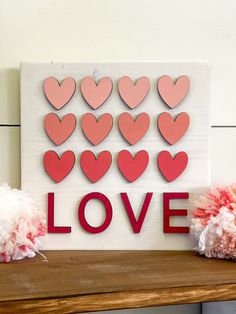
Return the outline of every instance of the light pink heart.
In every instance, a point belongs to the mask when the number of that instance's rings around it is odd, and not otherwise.
[[[105,103],[105,102],[109,97],[112,91],[113,84],[111,78],[107,77],[104,77],[96,84],[95,80],[91,77],[85,77],[81,82],[81,91],[82,95],[85,100],[93,109],[97,109],[98,108]]]
[[[92,144],[95,145],[99,144],[101,142],[107,137],[111,130],[113,125],[113,120],[112,116],[108,113],[106,113],[102,115],[97,119],[96,118],[92,113],[87,113],[82,116],[81,123],[81,127],[85,135]]]
[[[71,135],[74,131],[76,126],[76,117],[71,113],[67,114],[61,119],[54,113],[49,113],[49,114],[45,116],[44,123],[44,127],[46,132],[48,136],[56,145],[60,145],[66,141]]]
[[[53,107],[58,110],[65,106],[70,100],[73,96],[75,92],[76,88],[76,83],[74,79],[70,77],[65,78],[61,83],[60,85],[59,81],[56,78],[52,77],[48,77],[44,82],[44,92],[46,97]]]
[[[136,144],[137,142],[141,140],[146,133],[149,127],[150,123],[150,119],[148,114],[146,113],[140,113],[135,120],[129,113],[122,113],[119,117],[118,123],[119,127],[119,129],[124,138],[132,145]]]
[[[144,76],[137,79],[137,80],[134,84],[130,77],[126,76],[119,78],[118,85],[118,89],[120,96],[125,103],[132,109],[136,108],[145,98],[148,95],[150,87],[150,82],[148,78]]]
[[[176,119],[173,118],[169,113],[165,112],[164,112],[159,115],[159,116],[157,121],[158,127],[162,135],[166,140],[169,144],[173,145],[174,144],[182,138],[187,131],[189,127],[190,121],[189,115],[185,112],[183,112],[177,115]]]
[[[174,108],[175,107],[182,102],[182,101],[186,96],[189,90],[190,86],[190,81],[188,77],[189,76],[184,75],[180,77],[174,83],[173,80],[168,76],[162,76],[158,81],[158,91],[160,95],[163,100],[170,108]]]

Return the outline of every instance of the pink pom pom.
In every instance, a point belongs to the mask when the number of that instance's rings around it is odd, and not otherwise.
[[[46,221],[43,212],[38,209],[38,208],[31,198],[25,192],[15,189],[11,189],[7,184],[0,186],[0,262],[8,262],[11,260],[18,260],[27,257],[34,257],[40,248],[40,242],[39,237],[44,236],[46,232]]]
[[[198,242],[196,249],[200,254],[203,254],[207,257],[231,259],[236,260],[236,184],[232,184],[232,185],[222,188],[211,189],[203,196],[200,199],[196,204],[197,206],[195,210],[193,210],[193,216],[191,220],[191,231],[197,240]]]

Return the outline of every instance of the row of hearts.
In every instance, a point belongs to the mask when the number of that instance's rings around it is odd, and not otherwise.
[[[65,78],[61,83],[54,77],[47,77],[44,81],[43,87],[46,98],[54,108],[58,110],[65,106],[72,98],[76,89],[76,83],[74,79],[70,77]],[[107,77],[103,77],[97,82],[91,77],[86,77],[82,79],[80,88],[82,95],[85,100],[93,109],[97,109],[106,102],[112,92],[113,84],[111,78]],[[165,103],[171,108],[176,107],[184,99],[188,92],[190,87],[190,82],[188,76],[184,75],[179,77],[175,82],[168,76],[165,75],[159,78],[157,86],[158,92]],[[120,96],[126,105],[131,109],[135,108],[145,99],[149,92],[150,88],[150,82],[148,78],[144,76],[137,79],[135,84],[129,76],[123,76],[118,81],[118,91]]]
[[[189,127],[190,121],[189,115],[185,112],[179,113],[175,119],[167,112],[163,112],[158,116],[157,123],[158,127],[162,135],[169,144],[173,145],[184,136]],[[56,145],[60,145],[66,141],[71,136],[75,129],[76,125],[76,119],[75,115],[71,113],[67,114],[61,119],[54,113],[49,113],[44,120],[44,127],[48,136]],[[97,118],[91,113],[85,113],[81,119],[81,127],[88,140],[94,145],[101,143],[109,134],[113,126],[113,119],[111,114],[105,113],[98,118]],[[135,120],[129,113],[123,113],[119,116],[118,121],[119,129],[122,135],[129,144],[133,145],[140,141],[144,136],[149,128],[150,124],[150,118],[148,114],[143,112],[138,115]]]
[[[112,161],[112,154],[108,151],[103,151],[99,153],[97,158],[92,151],[86,150],[80,155],[80,166],[87,178],[94,183],[100,180],[110,168]],[[128,150],[123,150],[118,153],[117,163],[121,173],[131,183],[137,180],[147,168],[149,161],[149,154],[144,150],[138,151],[134,157]],[[44,169],[53,180],[58,183],[62,181],[71,171],[75,163],[75,155],[71,150],[66,151],[59,157],[55,151],[50,150],[45,153],[43,159]],[[161,173],[167,181],[171,182],[180,176],[185,169],[188,163],[188,157],[187,153],[182,151],[177,153],[174,158],[168,151],[161,151],[158,155],[157,160],[157,164]]]

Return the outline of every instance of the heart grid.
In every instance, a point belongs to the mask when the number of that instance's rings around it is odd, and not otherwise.
[[[102,142],[108,137],[114,126],[113,116],[109,113],[104,113],[98,117],[90,112],[83,114],[78,120],[84,135],[89,142],[95,146]],[[117,128],[124,139],[128,144],[132,146],[141,141],[148,131],[150,127],[150,118],[147,112],[143,112],[135,116],[127,112],[123,112],[118,116]],[[72,136],[76,128],[77,118],[73,113],[69,113],[60,118],[55,112],[50,112],[44,118],[44,129],[49,139],[57,146],[61,145]],[[147,77],[143,76],[134,81],[128,76],[124,76],[119,79],[117,84],[119,96],[129,109],[132,110],[139,106],[148,96],[150,89],[150,81]],[[76,88],[76,81],[70,77],[66,77],[61,83],[55,77],[49,77],[44,80],[43,88],[45,96],[48,101],[54,109],[59,110],[66,106],[75,94]],[[86,77],[81,80],[80,87],[80,91],[83,98],[88,105],[90,109],[95,110],[101,107],[109,98],[113,89],[113,83],[110,77],[103,77],[99,81],[95,81],[92,77]],[[177,143],[186,133],[190,125],[190,118],[187,112],[181,112],[175,118],[168,112],[161,112],[157,119],[157,127],[164,140],[170,145]],[[171,109],[179,105],[188,94],[190,87],[190,83],[189,78],[185,75],[181,76],[174,82],[171,77],[166,75],[159,78],[157,85],[157,91],[165,104]],[[108,172],[111,165],[113,157],[109,151],[105,150],[96,155],[91,150],[86,150],[81,153],[79,160],[79,164],[84,174],[92,184],[98,181]],[[147,151],[143,150],[138,151],[133,155],[127,150],[123,150],[118,153],[116,160],[119,171],[126,180],[131,183],[135,181],[143,175],[149,163],[149,155]],[[59,156],[54,150],[50,150],[44,153],[43,162],[44,168],[49,177],[55,182],[58,183],[62,181],[67,177],[74,167],[76,159],[74,152],[70,150],[65,151]],[[164,178],[169,182],[176,180],[186,169],[188,162],[188,156],[186,152],[180,151],[174,157],[169,151],[163,150],[157,155],[157,167]]]

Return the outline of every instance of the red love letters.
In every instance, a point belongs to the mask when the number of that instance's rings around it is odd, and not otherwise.
[[[105,232],[110,225],[112,221],[113,214],[113,210],[112,205],[107,196],[101,193],[97,192],[91,192],[83,197],[79,204],[78,211],[78,219],[82,227],[85,231],[89,233],[94,234]],[[163,219],[164,233],[189,233],[189,227],[174,227],[170,226],[169,221],[170,216],[187,216],[187,210],[184,209],[172,210],[169,207],[169,201],[172,199],[188,199],[188,193],[164,193],[163,198],[163,208],[164,212]],[[153,197],[153,193],[148,192],[150,193],[146,193],[139,215],[136,217],[132,206],[127,193],[120,193],[120,196],[129,221],[131,226],[134,233],[140,233],[146,217],[151,201]],[[105,218],[101,225],[96,227],[91,225],[87,220],[85,214],[85,210],[93,210],[93,208],[89,207],[89,201],[94,199],[99,201],[103,203],[105,212]],[[55,210],[54,205],[54,193],[48,193],[48,233],[71,233],[71,227],[67,226],[55,226],[54,223]]]

